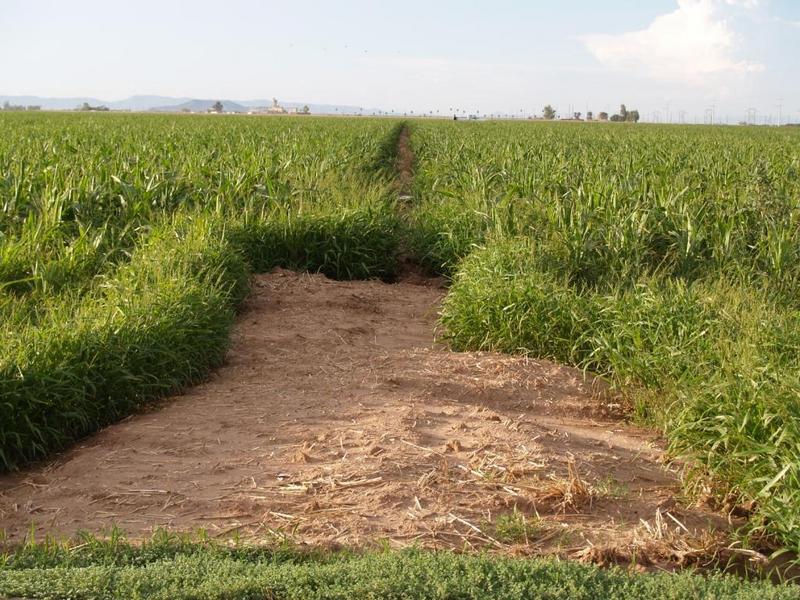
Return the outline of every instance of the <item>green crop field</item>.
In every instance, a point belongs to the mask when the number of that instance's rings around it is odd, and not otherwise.
[[[323,272],[338,278],[388,277],[393,273],[398,233],[389,176],[385,175],[386,146],[396,134],[397,123],[309,120],[301,123],[116,116],[101,119],[63,115],[40,117],[3,115],[0,145],[0,197],[0,332],[0,465],[8,468],[33,460],[132,411],[140,403],[192,383],[223,357],[235,306],[246,292],[248,271],[282,266]]]
[[[455,277],[441,317],[450,343],[455,349],[490,349],[550,358],[576,365],[611,378],[643,419],[659,425],[669,438],[673,455],[688,459],[695,470],[690,483],[711,488],[721,498],[753,507],[752,532],[775,538],[779,544],[800,552],[800,228],[800,136],[797,131],[683,127],[590,127],[483,124],[464,130],[450,123],[416,127],[414,136],[417,159],[413,244],[421,262]]]
[[[440,316],[442,331],[453,350],[491,350],[553,359],[606,377],[625,401],[633,418],[664,431],[671,455],[687,463],[686,494],[709,496],[720,506],[747,508],[750,524],[739,534],[762,546],[800,553],[800,133],[795,129],[544,123],[413,121],[346,119],[7,113],[0,120],[0,469],[21,469],[155,400],[202,379],[225,355],[236,309],[247,293],[250,274],[278,266],[320,272],[337,279],[394,278],[402,259],[452,279]],[[794,597],[794,590],[688,576],[648,578],[567,565],[444,555],[383,554],[322,560],[185,552],[143,558],[112,564],[103,556],[76,563],[67,551],[34,547],[9,553],[0,569],[0,593],[46,597],[94,598],[91,589],[116,589],[103,597],[146,597],[140,589],[176,589],[178,580],[202,581],[202,598],[308,597],[640,597]],[[399,200],[395,159],[402,128],[409,128],[414,161],[411,201]],[[595,592],[572,594],[579,579]],[[493,586],[497,594],[484,596],[475,591]],[[540,588],[524,586],[538,577]]]

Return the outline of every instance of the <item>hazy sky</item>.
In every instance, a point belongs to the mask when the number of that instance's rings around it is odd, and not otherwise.
[[[402,2],[289,0],[282,2],[246,0],[0,0],[0,94],[97,97],[111,101],[135,94],[244,99],[276,96],[286,101],[338,103],[407,111],[447,110],[454,106],[472,112],[533,112],[550,102],[561,111],[615,110],[621,101],[645,114],[686,111],[690,121],[714,104],[719,118],[741,119],[748,106],[776,119],[781,99],[784,119],[800,120],[800,0],[495,0],[491,1],[409,0]]]

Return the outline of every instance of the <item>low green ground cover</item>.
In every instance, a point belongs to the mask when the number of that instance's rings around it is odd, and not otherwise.
[[[209,600],[314,599],[527,600],[534,597],[549,600],[701,599],[786,600],[800,597],[800,590],[793,586],[778,586],[763,582],[746,582],[730,576],[681,573],[642,574],[620,569],[607,570],[572,562],[421,551],[351,553],[331,552],[304,552],[289,548],[259,549],[184,542],[163,535],[137,548],[118,540],[102,543],[92,539],[73,549],[56,545],[32,545],[5,556],[0,568],[0,595],[42,599],[120,599]]]

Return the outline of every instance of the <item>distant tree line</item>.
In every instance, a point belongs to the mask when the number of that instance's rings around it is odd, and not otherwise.
[[[641,119],[638,110],[628,110],[625,104],[621,104],[619,113],[609,117],[608,112],[599,112],[597,115],[597,121],[628,122],[636,123]],[[549,104],[542,109],[542,118],[545,120],[555,120],[558,116],[556,110]],[[574,112],[571,117],[572,120],[581,120],[582,112]],[[594,113],[590,111],[586,115],[586,120],[590,121],[594,120]]]
[[[627,111],[625,104],[622,104],[620,108],[620,112],[610,117],[610,121],[615,122],[633,122],[635,123],[639,121],[640,117],[638,110]]]
[[[102,105],[96,106],[91,106],[88,102],[84,102],[77,110],[82,111],[92,111],[105,112],[111,110],[106,106]]]
[[[2,105],[2,111],[36,111],[41,110],[41,106],[35,105],[30,105],[26,106],[22,105],[13,105],[6,101]]]

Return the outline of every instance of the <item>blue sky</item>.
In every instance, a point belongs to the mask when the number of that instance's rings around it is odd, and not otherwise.
[[[615,110],[621,101],[648,116],[698,118],[713,104],[719,119],[740,120],[749,106],[776,119],[781,99],[784,117],[800,121],[800,0],[563,0],[559,2],[533,0],[368,2],[361,0],[325,1],[181,0],[0,0],[0,95],[91,96],[112,100],[138,94],[244,99],[275,96],[286,101],[342,103],[400,111],[448,111],[453,106],[469,112],[533,112],[550,102],[561,111]]]

